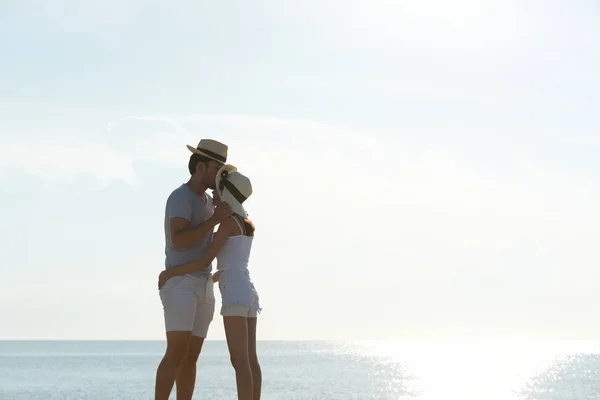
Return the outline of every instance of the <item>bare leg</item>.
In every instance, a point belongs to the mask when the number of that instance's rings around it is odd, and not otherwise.
[[[262,378],[262,374],[257,355],[256,346],[256,341],[257,319],[256,317],[247,319],[248,333],[248,349],[249,359],[253,380],[253,400],[260,400],[261,394]]]
[[[226,336],[232,365],[235,370],[238,396],[238,400],[253,400],[253,379],[248,354],[248,331],[246,317],[232,316],[223,316]]]
[[[204,338],[192,335],[189,344],[188,349],[179,367],[179,370],[176,377],[177,400],[192,400],[192,398],[195,386],[197,361],[203,345]]]
[[[168,400],[170,394],[179,368],[187,352],[191,335],[191,331],[172,331],[166,333],[167,339],[167,348],[164,356],[158,367],[156,375],[155,392],[155,400]]]

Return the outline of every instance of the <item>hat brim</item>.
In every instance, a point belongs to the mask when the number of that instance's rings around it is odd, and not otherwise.
[[[220,163],[224,163],[223,162],[222,160],[219,160],[212,156],[206,153],[205,153],[201,150],[189,145],[186,145],[187,149],[193,153],[201,155],[211,159]]]
[[[221,201],[226,202],[231,208],[234,213],[246,218],[248,217],[248,213],[243,206],[228,190],[220,190],[219,187],[220,187],[221,175],[223,171],[227,171],[229,175],[237,171],[237,169],[234,165],[227,164],[222,167],[218,170],[216,177],[216,191]]]
[[[228,190],[224,190],[223,193],[219,193],[219,198],[220,196],[221,201],[226,203],[230,206],[233,213],[239,215],[244,218],[248,218],[248,214],[243,205],[236,200],[231,194]]]

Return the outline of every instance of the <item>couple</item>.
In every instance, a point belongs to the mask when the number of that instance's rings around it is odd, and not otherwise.
[[[157,370],[155,390],[155,400],[167,400],[176,382],[177,400],[191,400],[195,386],[196,364],[214,314],[215,302],[213,283],[218,281],[223,303],[221,310],[231,362],[236,376],[238,400],[260,400],[262,376],[256,353],[256,337],[257,315],[260,310],[258,295],[250,279],[247,267],[254,234],[254,224],[249,220],[242,204],[252,193],[251,181],[230,165],[226,165],[228,146],[214,140],[202,139],[196,148],[187,146],[192,153],[188,166],[191,176],[188,182],[175,189],[168,198],[165,212],[166,268],[159,276],[159,291],[163,306],[167,340],[166,352]],[[217,272],[212,276],[212,261],[217,258]],[[213,189],[212,197],[206,193],[208,188]],[[218,230],[212,233],[218,224]]]

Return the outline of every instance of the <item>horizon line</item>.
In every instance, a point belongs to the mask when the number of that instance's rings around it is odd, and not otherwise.
[[[591,338],[553,338],[517,337],[496,337],[492,336],[488,337],[480,336],[475,337],[471,336],[452,336],[448,337],[412,337],[369,339],[364,338],[360,339],[261,339],[257,339],[257,342],[378,342],[401,341],[463,341],[467,340],[474,341],[536,341],[540,342],[545,341],[569,341],[592,342],[599,342],[600,338],[593,339]],[[0,342],[166,342],[166,338],[158,339],[93,339],[48,338],[0,338]],[[213,339],[215,338],[206,338],[204,342],[226,342],[225,338]]]

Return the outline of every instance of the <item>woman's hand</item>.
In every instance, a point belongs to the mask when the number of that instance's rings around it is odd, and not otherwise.
[[[221,201],[217,190],[216,189],[212,191],[212,194],[213,204],[215,207],[220,205],[221,203]]]
[[[220,274],[223,272],[221,271],[217,271],[216,273],[212,275],[212,279],[214,283],[218,282]]]
[[[158,289],[160,289],[167,281],[170,277],[170,276],[167,270],[163,270],[159,275],[158,280]]]

